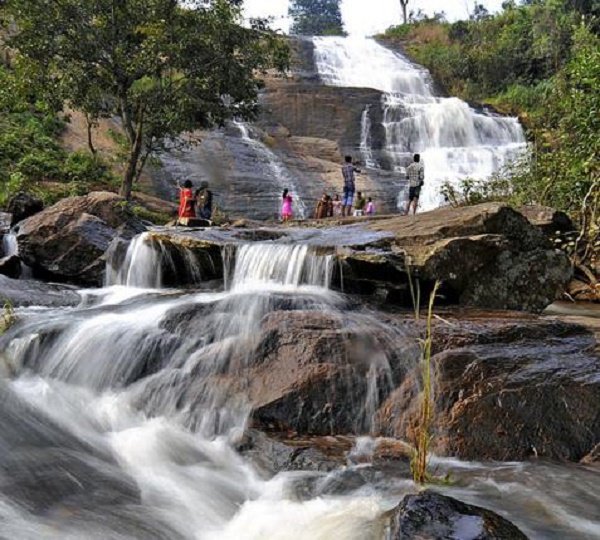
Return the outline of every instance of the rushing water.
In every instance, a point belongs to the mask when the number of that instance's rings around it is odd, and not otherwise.
[[[314,38],[316,66],[323,83],[334,86],[371,88],[382,91],[383,124],[385,131],[385,153],[393,168],[400,171],[410,162],[413,153],[421,153],[426,167],[426,181],[420,205],[426,209],[434,208],[441,203],[440,188],[446,181],[456,186],[465,178],[487,179],[525,150],[525,140],[523,131],[517,119],[477,112],[457,98],[442,98],[434,96],[428,72],[414,65],[401,55],[382,46],[372,39],[359,37],[324,37]]]
[[[255,151],[258,157],[264,159],[268,165],[271,175],[280,186],[281,192],[273,195],[275,200],[280,200],[283,189],[288,189],[294,200],[293,206],[295,218],[305,219],[307,216],[307,210],[305,204],[300,196],[298,188],[292,175],[288,172],[283,164],[276,154],[260,141],[252,137],[248,125],[242,122],[235,121],[234,124],[239,130],[243,140]]]
[[[2,247],[1,256],[6,257],[12,256],[18,254],[18,246],[17,239],[15,233],[10,232],[3,236],[2,241]]]
[[[253,357],[263,321],[276,312],[323,314],[338,320],[340,329],[367,337],[374,331],[378,342],[371,341],[365,359],[367,384],[358,396],[362,401],[356,427],[367,435],[374,409],[391,376],[387,355],[396,354],[395,362],[415,362],[415,350],[410,337],[387,329],[370,313],[350,305],[345,297],[329,290],[333,259],[305,245],[267,243],[231,245],[226,254],[226,289],[209,292],[160,289],[159,269],[164,251],[144,234],[133,241],[120,264],[113,260],[109,268],[115,286],[82,292],[83,301],[79,308],[19,309],[20,323],[0,339],[0,517],[0,537],[10,539],[180,539],[285,540],[382,539],[381,516],[415,488],[402,471],[363,464],[378,443],[371,438],[359,438],[346,466],[329,473],[299,472],[266,476],[234,447],[247,425],[253,398],[242,383],[261,360]],[[598,474],[590,469],[544,464],[477,464],[444,459],[434,463],[443,472],[451,472],[456,483],[445,489],[452,495],[502,512],[535,538],[600,538]],[[365,354],[355,342],[355,354]]]

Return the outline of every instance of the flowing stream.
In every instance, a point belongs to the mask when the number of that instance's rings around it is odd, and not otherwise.
[[[383,126],[385,131],[384,153],[394,170],[401,172],[412,159],[413,153],[421,153],[426,167],[426,181],[420,204],[425,209],[436,208],[442,201],[439,189],[447,182],[458,187],[462,178],[487,179],[525,151],[526,145],[523,131],[517,119],[476,111],[457,98],[441,98],[434,95],[428,71],[413,64],[403,56],[386,48],[370,38],[352,36],[347,38],[331,37],[314,38],[316,67],[323,82],[332,86],[370,88],[382,91]],[[361,151],[365,160],[369,159],[365,130],[365,115],[363,115]]]
[[[18,309],[19,323],[0,340],[0,538],[13,539],[300,539],[383,539],[382,516],[415,488],[401,467],[379,470],[376,465],[352,460],[355,453],[370,453],[376,441],[359,438],[345,465],[331,472],[295,471],[269,475],[236,449],[258,398],[247,385],[263,360],[254,356],[264,322],[306,314],[339,320],[339,327],[371,339],[366,355],[356,342],[352,348],[364,357],[365,386],[357,394],[356,430],[368,436],[377,395],[385,391],[393,374],[388,359],[411,366],[416,358],[412,337],[385,327],[375,316],[329,288],[334,260],[310,246],[267,242],[224,247],[226,287],[208,292],[162,289],[159,269],[164,252],[144,234],[133,241],[121,262],[109,260],[106,288],[81,291],[83,300],[78,308]],[[598,473],[582,467],[537,463],[467,463],[442,458],[434,463],[443,472],[450,472],[455,482],[444,490],[460,499],[486,506],[504,514],[534,538],[600,538]]]

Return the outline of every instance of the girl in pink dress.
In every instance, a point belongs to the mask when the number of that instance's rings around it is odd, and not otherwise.
[[[293,215],[292,204],[292,198],[289,194],[289,190],[287,189],[283,190],[282,201],[281,215],[283,223],[292,219]]]

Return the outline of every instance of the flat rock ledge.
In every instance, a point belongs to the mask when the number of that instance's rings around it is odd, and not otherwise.
[[[159,243],[161,251],[178,253],[183,249],[189,250],[195,260],[210,261],[212,279],[220,276],[214,276],[214,267],[223,268],[222,261],[215,261],[226,246],[235,246],[247,242],[278,243],[306,243],[317,255],[334,255],[338,264],[334,265],[333,287],[387,304],[413,307],[413,292],[419,288],[421,299],[426,300],[436,281],[441,283],[440,297],[449,305],[460,305],[489,309],[503,309],[540,312],[549,305],[564,291],[572,276],[571,264],[563,252],[554,248],[542,230],[517,211],[503,204],[488,203],[464,208],[444,208],[414,216],[399,216],[367,220],[333,220],[290,227],[232,227],[207,229],[159,228],[150,233],[149,241]]]

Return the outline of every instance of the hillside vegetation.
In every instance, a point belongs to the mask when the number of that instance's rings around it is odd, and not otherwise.
[[[504,9],[495,16],[480,10],[470,20],[447,24],[441,16],[391,28],[379,38],[403,47],[412,58],[429,69],[438,85],[447,93],[471,102],[492,106],[499,112],[518,115],[526,128],[531,144],[531,154],[489,183],[465,181],[460,192],[448,189],[448,197],[455,203],[471,203],[483,200],[505,200],[518,205],[536,203],[551,206],[569,213],[581,229],[581,237],[570,251],[577,251],[576,263],[596,265],[600,205],[600,3],[583,1],[537,0],[518,5],[505,1]]]

